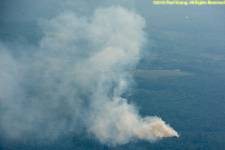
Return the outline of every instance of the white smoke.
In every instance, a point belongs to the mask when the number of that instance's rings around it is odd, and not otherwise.
[[[137,14],[120,7],[98,8],[92,17],[78,17],[74,12],[66,12],[61,14],[55,18],[50,20],[40,20],[40,24],[46,34],[41,41],[39,46],[32,56],[32,61],[28,63],[19,61],[14,58],[1,45],[0,66],[0,90],[1,88],[0,103],[1,114],[0,121],[0,130],[8,139],[20,139],[23,137],[49,138],[53,139],[71,132],[75,132],[81,125],[90,134],[97,138],[103,144],[110,145],[125,144],[136,139],[140,139],[147,140],[151,142],[163,137],[178,136],[177,132],[163,122],[160,118],[154,117],[140,117],[134,105],[130,104],[121,96],[129,87],[132,80],[130,75],[127,70],[134,69],[139,59],[140,48],[145,42],[145,35],[143,31],[145,24],[144,19]]]

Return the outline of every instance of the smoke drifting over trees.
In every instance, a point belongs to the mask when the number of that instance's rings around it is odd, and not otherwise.
[[[126,99],[120,96],[132,85],[132,76],[126,71],[134,68],[138,61],[141,48],[145,42],[145,34],[143,30],[145,23],[144,19],[139,15],[122,7],[97,8],[92,15],[88,16],[81,16],[71,11],[65,11],[50,19],[39,19],[39,24],[44,34],[37,46],[32,47],[24,45],[20,45],[21,52],[19,56],[12,55],[13,47],[9,47],[10,43],[1,42],[0,50],[0,126],[1,136],[8,140],[23,140],[28,138],[32,138],[36,140],[49,139],[54,140],[61,136],[71,133],[76,134],[78,127],[82,126],[85,131],[93,136],[103,144],[113,146],[119,144],[125,144],[136,139],[147,140],[151,142],[163,137],[178,136],[178,133],[158,117],[148,117],[142,118],[138,113],[134,105],[128,103]],[[33,51],[26,54],[31,48]]]

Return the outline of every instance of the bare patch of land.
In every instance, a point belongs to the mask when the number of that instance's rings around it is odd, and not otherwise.
[[[161,77],[170,76],[189,76],[194,74],[188,72],[184,72],[177,69],[173,70],[137,70],[132,72],[134,77],[137,77],[151,79],[156,79]]]
[[[223,55],[219,55],[207,53],[201,53],[201,56],[206,58],[210,59],[215,62],[215,61],[219,61],[224,59],[224,56]]]

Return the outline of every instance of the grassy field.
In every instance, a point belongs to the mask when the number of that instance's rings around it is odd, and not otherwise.
[[[194,74],[188,72],[184,72],[177,69],[173,70],[140,70],[134,71],[132,72],[134,77],[138,77],[148,79],[156,79],[161,77],[174,76],[190,76]]]

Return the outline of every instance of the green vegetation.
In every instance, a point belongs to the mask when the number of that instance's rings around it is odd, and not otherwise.
[[[225,149],[225,110],[225,76],[224,78],[225,71],[224,67],[225,63],[224,59],[218,59],[215,61],[216,58],[221,58],[224,56],[216,57],[219,55],[198,55],[194,57],[184,56],[177,60],[173,61],[173,57],[163,60],[164,59],[155,60],[156,64],[146,63],[146,58],[140,62],[143,64],[139,64],[139,68],[150,69],[170,69],[177,68],[185,72],[189,72],[193,75],[165,75],[169,73],[161,70],[156,72],[152,71],[144,71],[138,74],[134,74],[137,85],[133,90],[133,95],[129,97],[130,102],[140,106],[140,114],[143,116],[159,116],[173,127],[180,134],[180,138],[166,138],[158,142],[151,144],[140,142],[144,149],[164,149],[169,150],[180,149],[195,150],[200,149],[205,150],[210,149],[208,150],[214,149],[221,150]],[[176,71],[169,71],[173,73]]]
[[[49,149],[47,150],[65,149],[88,150],[145,150],[149,149],[156,150],[224,150],[225,148],[225,70],[224,49],[225,45],[224,41],[225,37],[223,32],[216,28],[207,32],[209,30],[202,28],[202,24],[189,27],[190,23],[185,24],[181,23],[178,27],[159,27],[158,23],[148,31],[150,40],[154,40],[153,44],[147,45],[144,56],[136,68],[140,70],[133,72],[136,85],[132,90],[132,95],[126,96],[130,103],[134,103],[139,109],[140,115],[145,116],[159,116],[174,128],[180,134],[180,138],[165,138],[154,143],[150,143],[146,141],[138,141],[124,145],[115,147],[110,147],[104,146],[97,142],[91,135],[87,138],[86,133],[78,135],[73,133],[68,137],[63,137],[54,143],[43,144],[32,142],[24,145],[15,143],[9,144],[4,142],[0,143],[0,150],[17,149],[30,150]],[[15,22],[8,23],[0,22],[1,26],[0,31],[0,39],[3,41],[11,42],[15,39],[20,39],[25,42],[37,44],[42,35],[38,28],[33,23],[17,23],[18,29],[13,31]],[[196,32],[197,27],[201,27],[201,31]],[[167,17],[167,20],[171,21],[171,17]],[[31,28],[28,26],[35,26]],[[21,35],[25,36],[20,38]]]
[[[170,138],[165,138],[154,143],[150,143],[146,141],[138,141],[115,147],[110,147],[104,146],[97,142],[91,135],[88,138],[84,133],[77,136],[72,135],[69,137],[63,137],[53,144],[41,145],[35,145],[35,144],[28,146],[19,145],[21,149],[35,149],[33,150],[44,149],[52,150],[59,149],[93,150],[146,150],[148,149],[159,150],[224,150],[225,148],[224,142],[225,136],[225,92],[225,76],[224,78],[225,70],[221,67],[225,65],[225,61],[221,61],[213,62],[209,60],[201,59],[202,60],[197,60],[191,65],[187,63],[179,63],[180,66],[187,66],[180,69],[193,74],[191,75],[172,75],[174,76],[160,75],[165,73],[168,71],[163,71],[157,74],[161,77],[153,78],[135,77],[136,85],[132,91],[132,95],[126,96],[129,100],[129,102],[137,105],[141,116],[159,116],[169,124],[180,134],[179,138],[174,137]],[[162,60],[160,68],[175,68],[173,62],[169,63]],[[18,145],[15,144],[11,149],[18,149]],[[8,147],[2,147],[2,149],[8,149]],[[154,74],[154,72],[149,71]]]

